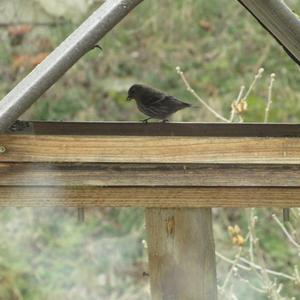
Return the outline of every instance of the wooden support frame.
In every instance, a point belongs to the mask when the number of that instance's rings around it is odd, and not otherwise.
[[[0,206],[34,206],[45,205],[85,207],[98,206],[187,207],[286,207],[300,206],[300,126],[283,124],[222,124],[172,123],[168,124],[154,123],[150,124],[130,123],[81,123],[47,122],[17,122],[8,132],[0,136],[0,145],[7,150],[0,155]]]
[[[131,123],[73,123],[39,122],[17,122],[5,133],[0,136],[0,206],[71,206],[80,208],[105,206],[116,207],[146,207],[146,224],[148,237],[150,282],[153,300],[176,299],[191,299],[216,300],[217,296],[214,247],[211,213],[211,207],[291,207],[300,206],[300,126],[283,124],[218,124],[172,123],[168,124],[154,123],[149,124]]]

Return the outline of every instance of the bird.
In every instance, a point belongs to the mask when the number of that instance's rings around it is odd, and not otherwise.
[[[138,108],[142,113],[149,117],[141,121],[146,124],[150,119],[155,119],[162,120],[162,122],[167,122],[169,117],[176,112],[184,108],[193,107],[191,104],[184,102],[159,90],[142,84],[134,84],[129,88],[128,92],[127,101],[135,100]]]

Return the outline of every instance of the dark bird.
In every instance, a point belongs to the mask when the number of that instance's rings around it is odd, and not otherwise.
[[[143,120],[144,124],[150,119],[160,119],[164,122],[168,121],[169,116],[170,116],[179,110],[189,107],[192,107],[192,105],[181,101],[172,96],[167,95],[159,90],[139,84],[134,84],[129,88],[127,100],[135,100],[138,108],[141,112],[150,117]]]

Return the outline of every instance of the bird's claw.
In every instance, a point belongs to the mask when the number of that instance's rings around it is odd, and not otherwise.
[[[162,123],[166,123],[170,121],[168,119],[164,119],[163,121],[162,119]]]
[[[143,120],[140,121],[145,124],[149,122],[147,121],[152,118],[147,118]]]

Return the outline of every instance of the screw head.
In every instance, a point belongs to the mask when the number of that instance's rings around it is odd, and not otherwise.
[[[5,146],[1,145],[0,146],[0,153],[5,153],[6,151],[6,150]]]

